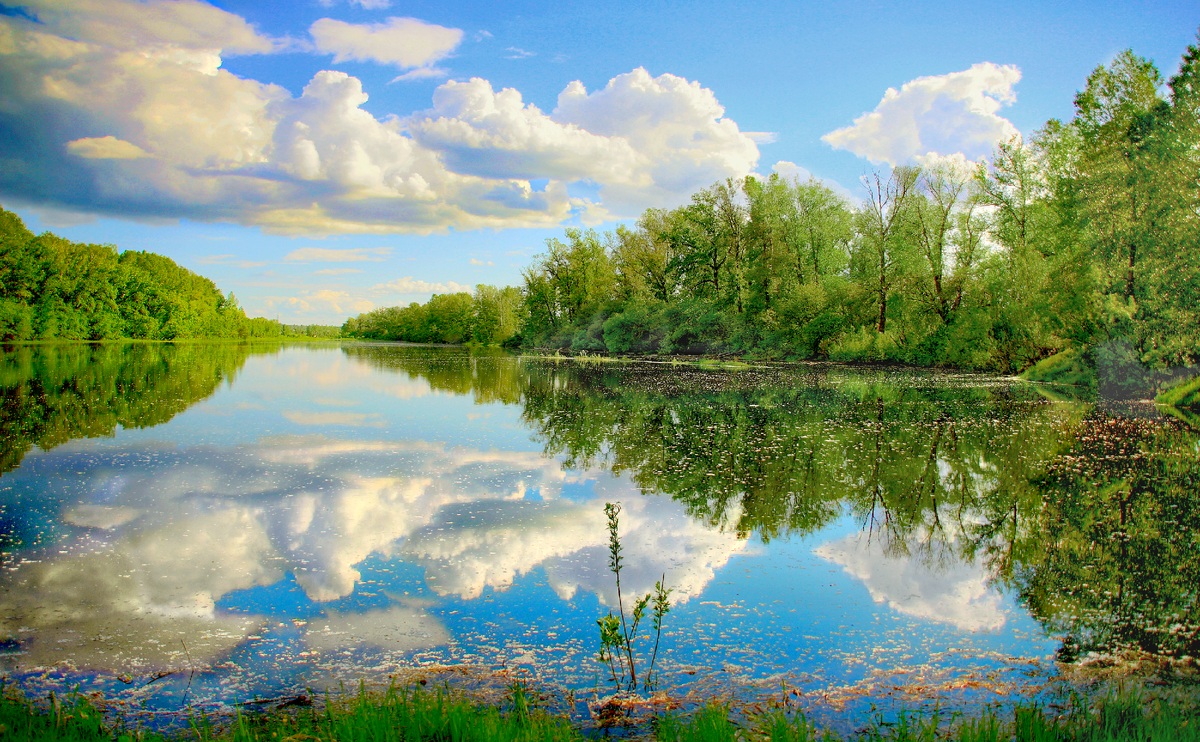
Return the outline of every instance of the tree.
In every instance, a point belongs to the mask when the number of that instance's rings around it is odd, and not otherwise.
[[[618,226],[615,237],[612,259],[617,276],[617,293],[625,300],[659,302],[666,303],[672,301],[680,291],[679,275],[674,269],[676,262],[676,244],[670,238],[671,227],[671,213],[662,209],[647,209],[639,219],[635,229],[629,229],[623,225]]]
[[[555,307],[554,316],[570,322],[590,317],[611,294],[616,280],[616,275],[607,251],[598,234],[593,230],[584,231],[570,227],[565,233],[567,243],[551,238],[546,241],[547,252],[535,258],[540,273],[546,278],[553,293]]]
[[[968,193],[969,175],[949,163],[941,163],[922,171],[918,184],[921,191],[913,200],[917,237],[923,264],[922,279],[916,285],[926,304],[938,317],[943,325],[949,325],[962,302],[963,290],[978,257],[979,235],[972,222],[976,202]]]
[[[879,333],[885,332],[889,297],[900,276],[906,271],[911,260],[913,216],[912,203],[917,191],[920,169],[909,166],[901,166],[893,169],[887,181],[882,181],[878,173],[863,177],[862,181],[868,192],[868,198],[858,218],[858,229],[860,237],[860,269],[870,282],[878,309],[876,329]]]
[[[814,178],[810,178],[806,183],[795,182],[792,190],[796,208],[797,227],[795,260],[798,280],[803,283],[839,274],[847,267],[849,247],[854,235],[853,215],[847,200]]]
[[[1129,340],[1141,362],[1152,367],[1194,363],[1200,355],[1200,324],[1194,308],[1200,297],[1200,260],[1195,249],[1197,192],[1196,169],[1200,139],[1195,123],[1197,50],[1191,46],[1172,82],[1170,102],[1162,97],[1162,79],[1154,65],[1126,49],[1108,67],[1100,66],[1089,76],[1087,87],[1075,97],[1076,115],[1071,125],[1078,133],[1078,206],[1083,237],[1101,273],[1104,302],[1101,314],[1106,336]]]

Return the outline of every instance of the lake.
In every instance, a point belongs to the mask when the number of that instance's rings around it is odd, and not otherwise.
[[[808,365],[758,367],[532,358],[487,351],[388,344],[272,345],[9,345],[2,356],[0,660],[4,676],[30,692],[97,691],[152,721],[185,708],[227,710],[237,703],[423,676],[493,688],[521,676],[558,693],[556,703],[580,718],[613,687],[599,660],[598,619],[617,606],[604,508],[619,501],[625,610],[661,578],[672,591],[658,653],[659,689],[674,698],[788,702],[834,724],[852,724],[880,708],[951,707],[1043,696],[1061,677],[1059,662],[1149,652],[1187,664],[1198,646],[1200,437],[1186,419],[1144,403],[1111,404],[1011,379],[943,372]]]

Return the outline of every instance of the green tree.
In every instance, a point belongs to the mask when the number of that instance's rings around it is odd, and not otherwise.
[[[862,178],[869,197],[858,215],[857,224],[860,239],[857,248],[857,268],[862,280],[874,296],[877,309],[876,331],[883,334],[886,330],[889,299],[901,278],[911,270],[914,257],[914,223],[913,204],[918,191],[919,167],[901,166],[893,169],[887,181],[883,181],[878,173]]]

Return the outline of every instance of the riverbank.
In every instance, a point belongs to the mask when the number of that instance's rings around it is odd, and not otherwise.
[[[339,698],[314,699],[303,695],[272,704],[269,710],[252,712],[253,704],[231,717],[192,716],[184,728],[165,733],[141,729],[105,717],[103,699],[84,696],[51,699],[38,706],[10,690],[0,700],[0,740],[42,740],[170,742],[193,739],[211,742],[403,740],[407,742],[578,742],[599,736],[674,742],[803,742],[807,740],[871,742],[922,740],[977,742],[1017,739],[1092,742],[1112,740],[1200,740],[1200,719],[1194,699],[1182,703],[1178,697],[1151,696],[1140,690],[1122,690],[1071,696],[1063,705],[1019,705],[1009,708],[984,707],[978,715],[901,713],[894,719],[875,718],[848,736],[815,726],[802,714],[781,705],[773,708],[735,709],[715,701],[685,713],[664,704],[654,713],[636,712],[632,704],[611,703],[602,708],[595,725],[585,729],[538,707],[538,694],[522,682],[513,682],[505,699],[500,704],[481,702],[447,688],[393,687],[382,693],[361,692]]]

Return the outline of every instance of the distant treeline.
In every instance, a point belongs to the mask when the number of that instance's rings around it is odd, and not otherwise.
[[[16,215],[0,208],[0,340],[62,339],[66,340],[226,338],[247,337],[278,337],[284,328],[277,320],[247,317],[232,294],[223,295],[211,281],[180,266],[167,257],[148,252],[127,250],[118,254],[114,246],[75,243],[48,232],[34,236]]]
[[[326,325],[304,324],[283,324],[281,334],[286,337],[303,337],[325,339],[333,339],[341,337],[342,333],[342,327]]]
[[[424,343],[478,343],[484,345],[515,345],[521,341],[520,329],[527,320],[527,300],[520,288],[508,287],[502,289],[482,284],[476,287],[473,295],[465,292],[435,295],[424,305],[415,302],[405,307],[380,308],[348,319],[341,328],[342,334],[348,337],[394,340]]]
[[[471,295],[435,296],[428,304],[378,310],[346,321],[344,333],[366,337],[457,342],[466,340],[614,352],[669,353],[732,352],[769,357],[826,357],[838,360],[884,360],[1015,372],[1059,351],[1105,348],[1151,368],[1196,364],[1200,346],[1200,49],[1190,45],[1178,73],[1165,84],[1154,64],[1127,51],[1090,74],[1071,122],[1050,121],[1027,142],[1014,137],[974,170],[943,161],[922,167],[902,166],[864,178],[867,200],[856,205],[815,179],[804,183],[779,177],[730,179],[693,195],[690,203],[676,209],[648,209],[634,226],[606,234],[570,228],[525,270],[520,290],[481,286]]]

